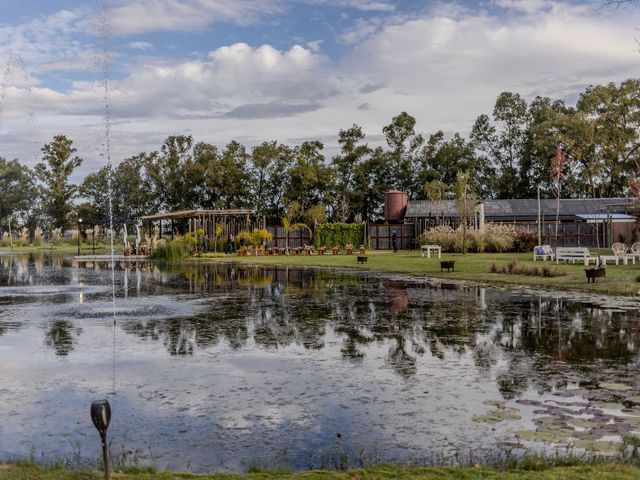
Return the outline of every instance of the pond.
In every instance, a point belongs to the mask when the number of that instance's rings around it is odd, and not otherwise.
[[[116,303],[112,304],[111,270],[104,264],[73,265],[69,257],[42,254],[0,257],[0,459],[31,457],[42,462],[63,461],[76,465],[97,464],[100,440],[89,418],[90,401],[108,397],[114,414],[109,433],[113,462],[194,471],[245,470],[250,467],[337,468],[384,462],[426,464],[492,459],[505,452],[578,448],[612,453],[640,424],[640,384],[637,374],[640,325],[634,302],[612,301],[609,309],[590,299],[539,291],[487,288],[354,271],[193,263],[165,267],[150,263],[118,264],[116,271]]]

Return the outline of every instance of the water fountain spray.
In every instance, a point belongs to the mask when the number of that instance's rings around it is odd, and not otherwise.
[[[103,119],[104,133],[104,146],[101,156],[106,161],[107,169],[108,202],[109,210],[110,245],[112,292],[113,334],[113,357],[112,393],[115,393],[116,343],[116,309],[114,232],[113,209],[112,166],[110,151],[111,116],[110,111],[110,80],[109,69],[110,65],[109,44],[110,33],[109,16],[109,0],[99,0],[98,34],[101,41],[101,54],[98,60],[98,65],[101,76],[100,84],[104,109]],[[111,407],[107,400],[93,402],[91,409],[92,419],[101,436],[104,462],[105,479],[109,480],[110,474],[108,448],[106,441],[106,432],[111,416]]]
[[[20,55],[16,53],[12,53],[8,57],[2,77],[0,81],[0,131],[2,127],[3,114],[6,100],[7,92],[11,83],[11,79],[16,68],[20,66],[22,62]]]

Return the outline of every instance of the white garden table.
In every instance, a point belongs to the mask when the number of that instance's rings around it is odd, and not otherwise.
[[[422,245],[421,247],[421,251],[422,257],[424,257],[426,251],[427,257],[427,258],[431,258],[431,252],[437,252],[438,256],[438,258],[441,258],[441,247],[438,245]]]

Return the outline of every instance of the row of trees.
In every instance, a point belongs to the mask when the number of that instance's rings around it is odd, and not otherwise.
[[[440,197],[454,198],[460,186],[460,172],[464,173],[466,187],[480,198],[531,198],[541,188],[543,196],[585,197],[624,196],[636,182],[640,158],[640,80],[631,79],[622,83],[588,87],[572,107],[561,101],[539,96],[528,103],[517,93],[505,92],[498,96],[492,114],[478,116],[467,139],[458,132],[448,137],[441,130],[426,138],[416,131],[416,119],[404,111],[383,128],[386,145],[370,146],[362,128],[356,124],[338,132],[339,153],[327,160],[322,142],[312,140],[292,147],[272,140],[249,149],[234,140],[223,148],[195,140],[190,136],[169,136],[159,150],[126,159],[113,168],[114,214],[117,219],[136,219],[141,215],[166,210],[201,208],[252,208],[272,221],[298,216],[308,221],[374,221],[380,218],[384,192],[394,187],[407,192],[412,199]],[[88,175],[80,185],[69,184],[70,175],[81,163],[70,140],[61,134],[43,148],[43,162],[31,170],[17,161],[0,160],[0,219],[5,225],[10,217],[31,228],[38,224],[63,228],[70,226],[74,215],[90,219],[108,218],[107,167]],[[565,159],[558,173],[558,151]]]

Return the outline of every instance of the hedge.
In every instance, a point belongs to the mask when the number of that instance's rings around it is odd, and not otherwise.
[[[364,225],[359,223],[357,224],[333,223],[326,223],[317,225],[314,240],[314,244],[316,248],[323,246],[330,248],[337,246],[343,247],[347,245],[353,245],[355,248],[364,243]]]

